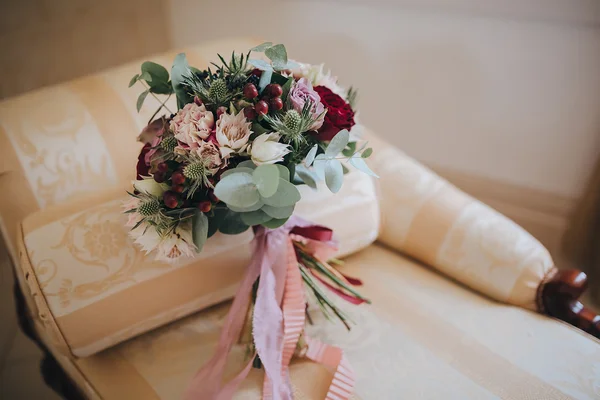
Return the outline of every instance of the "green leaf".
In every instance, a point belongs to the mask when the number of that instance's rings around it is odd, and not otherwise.
[[[336,156],[345,149],[348,143],[349,139],[349,132],[346,130],[342,130],[335,135],[330,142],[325,151],[325,155],[332,157]]]
[[[282,207],[291,206],[295,204],[300,200],[301,196],[296,186],[280,177],[277,191],[273,196],[266,198],[262,199],[266,205],[277,207]]]
[[[239,164],[236,168],[227,170],[221,174],[221,179],[229,175],[236,173],[244,172],[250,174],[252,174],[254,170],[253,168],[243,167],[242,168]]]
[[[237,165],[236,169],[239,168],[248,168],[253,170],[257,167],[252,160],[246,160],[241,162]]]
[[[260,196],[257,188],[254,183],[252,175],[244,172],[231,174],[220,180],[215,187],[214,194],[222,201],[235,207],[248,207],[253,205],[260,200]]]
[[[247,62],[256,68],[263,71],[272,71],[273,69],[271,65],[271,64],[266,61],[259,59],[251,59]]]
[[[284,70],[288,61],[287,52],[284,45],[278,44],[273,46],[266,49],[265,54],[272,62],[273,66],[275,70]]]
[[[251,51],[258,52],[263,52],[267,49],[271,47],[274,44],[271,42],[265,42],[261,44],[252,48]]]
[[[343,182],[343,171],[341,163],[337,160],[328,160],[325,166],[325,181],[327,186],[331,192],[336,193],[340,190]]]
[[[293,213],[295,206],[296,205],[285,207],[275,207],[267,205],[264,205],[261,210],[263,211],[271,217],[277,219],[289,218]]]
[[[151,81],[162,82],[168,82],[169,78],[169,74],[166,68],[159,64],[149,61],[145,61],[141,66],[142,75],[146,73],[151,76]]]
[[[149,92],[149,90],[146,90],[139,95],[136,103],[136,107],[138,112],[140,111],[145,100]]]
[[[350,158],[350,164],[364,173],[371,176],[379,178],[378,177],[378,175],[370,169],[366,163],[363,158],[355,156],[355,157]]]
[[[139,74],[135,74],[137,75],[134,75],[131,79],[129,83],[129,86],[127,87],[131,88],[138,80],[140,75]]]
[[[228,210],[224,208],[215,208],[212,216],[208,216],[209,224],[208,235],[207,235],[209,239],[212,236],[219,230],[220,226],[224,219],[226,214],[227,214]]]
[[[329,157],[324,154],[318,154],[312,164],[314,173],[318,176],[320,180],[323,180],[325,176],[325,168],[329,159]]]
[[[232,235],[239,234],[247,230],[250,227],[242,222],[241,218],[241,214],[230,210],[226,210],[226,213],[219,227],[219,231],[223,233]]]
[[[318,146],[316,143],[309,151],[306,156],[304,163],[306,167],[310,167],[312,164],[315,158],[316,154],[318,150]]]
[[[290,171],[286,166],[279,164],[273,164],[278,168],[279,172],[279,176],[287,181],[290,181]]]
[[[252,212],[241,213],[241,221],[247,225],[252,226],[259,225],[272,219],[268,214],[261,210],[257,210]]]
[[[143,80],[147,82],[148,83],[152,82],[152,76],[147,72],[142,72],[142,73],[139,77],[140,80]]]
[[[288,218],[283,218],[285,219],[272,219],[264,223],[262,223],[262,227],[263,226],[270,229],[274,229],[278,228],[282,226],[287,222]]]
[[[201,251],[208,237],[208,232],[209,224],[207,216],[202,212],[198,211],[200,212],[196,212],[192,218],[192,232],[193,240],[198,252]]]
[[[289,92],[294,81],[294,77],[290,77],[282,87],[282,95],[281,97],[284,102],[287,100]]]
[[[317,182],[319,179],[317,175],[304,166],[302,165],[298,165],[296,169],[296,173],[301,180],[308,186],[314,189],[318,188],[317,187]]]
[[[256,137],[261,134],[265,133],[270,132],[268,128],[263,127],[260,123],[255,121],[252,125],[252,130],[253,132],[252,139]]]
[[[173,90],[177,97],[178,108],[180,109],[184,107],[191,99],[183,84],[185,78],[183,78],[191,73],[189,65],[185,53],[179,53],[175,58],[171,71],[171,79]]]
[[[355,142],[350,142],[342,152],[343,155],[347,157],[349,157],[353,156],[356,151],[356,147],[357,143]]]
[[[255,211],[260,209],[264,206],[264,202],[261,198],[256,203],[250,206],[246,207],[236,207],[228,204],[228,208],[236,212],[248,212]]]
[[[271,70],[264,70],[260,78],[259,83],[259,91],[262,92],[269,83],[270,85],[273,71]]]
[[[280,177],[278,168],[273,165],[267,165],[258,166],[253,172],[253,179],[259,192],[262,197],[271,197],[277,190],[279,182],[279,177]]]
[[[373,149],[371,148],[367,148],[361,153],[361,157],[363,158],[367,158],[370,157],[373,151]]]

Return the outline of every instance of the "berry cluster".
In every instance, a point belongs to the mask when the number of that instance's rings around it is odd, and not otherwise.
[[[254,102],[254,105],[244,108],[244,115],[249,120],[254,120],[259,115],[264,115],[272,111],[278,111],[282,109],[284,105],[281,97],[283,93],[281,85],[275,83],[269,84],[265,87],[259,100],[258,101],[259,93],[255,84],[251,82],[247,82],[243,89],[243,95],[245,99]]]

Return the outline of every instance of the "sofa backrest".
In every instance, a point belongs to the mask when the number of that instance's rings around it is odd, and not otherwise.
[[[15,256],[14,246],[18,223],[26,216],[37,210],[81,196],[116,187],[126,188],[135,177],[135,165],[141,145],[135,139],[159,105],[159,101],[149,95],[139,113],[135,110],[137,97],[144,90],[139,82],[132,88],[127,88],[131,77],[140,72],[140,62],[151,60],[169,68],[177,51],[149,57],[100,73],[42,89],[0,102],[0,189],[4,194],[0,199],[0,226],[11,256]],[[255,45],[258,41],[250,39],[233,39],[217,41],[184,50],[191,65],[202,67],[215,59],[217,53],[229,54],[232,50],[245,51]],[[172,111],[176,109],[175,98],[171,98],[167,104]]]

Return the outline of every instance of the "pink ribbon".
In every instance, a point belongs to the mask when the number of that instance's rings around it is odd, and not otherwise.
[[[305,324],[305,301],[303,284],[292,239],[302,241],[304,245],[321,258],[327,259],[337,248],[331,238],[331,230],[311,224],[294,216],[283,226],[274,230],[261,228],[255,232],[254,255],[234,299],[222,330],[215,354],[194,376],[185,394],[185,400],[227,400],[232,399],[238,387],[248,374],[252,366],[253,356],[241,372],[228,383],[222,384],[227,356],[241,334],[249,305],[253,282],[260,276],[253,317],[253,333],[254,343],[265,372],[263,400],[293,400],[288,367]],[[341,349],[304,336],[307,344],[306,357],[331,368],[335,371],[326,399],[349,399],[354,388],[354,374]]]

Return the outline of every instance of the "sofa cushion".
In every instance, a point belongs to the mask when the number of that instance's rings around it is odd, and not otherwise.
[[[341,304],[356,324],[349,333],[339,324],[325,320],[316,309],[310,312],[316,324],[309,328],[312,335],[330,343],[341,345],[346,351],[358,377],[356,399],[439,399],[597,399],[600,395],[600,342],[590,336],[559,322],[520,308],[503,305],[487,299],[388,249],[374,245],[346,259],[345,272],[359,277],[365,282],[361,291],[372,299],[373,305],[356,306]],[[179,399],[195,371],[211,356],[228,306],[221,305],[161,328],[86,359],[60,358],[61,362],[71,371],[78,384],[91,398],[114,399]],[[295,360],[290,368],[297,399],[322,399],[331,376],[325,369],[308,361]],[[262,371],[253,370],[241,389],[237,399],[258,399],[262,380]],[[246,346],[239,345],[230,359],[229,370],[232,374],[241,368]]]
[[[124,191],[116,190],[46,208],[27,217],[22,224],[21,255],[20,266],[22,274],[28,277],[31,293],[40,293],[36,298],[38,311],[46,316],[46,325],[55,340],[55,346],[82,358],[119,342],[232,297],[250,260],[252,233],[251,229],[239,235],[216,234],[208,240],[203,251],[194,258],[184,258],[173,265],[154,261],[154,254],[145,255],[127,234],[126,219],[121,206],[127,195]],[[302,199],[296,206],[295,214],[306,219],[332,228],[339,243],[338,255],[343,256],[357,251],[375,242],[379,228],[379,208],[373,178],[355,171],[348,174],[341,191],[333,195],[323,184],[316,190],[301,185]]]
[[[388,245],[418,259],[470,287],[494,299],[533,310],[537,310],[536,298],[539,286],[554,269],[554,263],[547,249],[529,233],[515,223],[491,208],[463,192],[418,162],[370,133],[367,137],[374,151],[369,163],[380,176],[379,180],[382,215],[382,227],[379,240]]]

